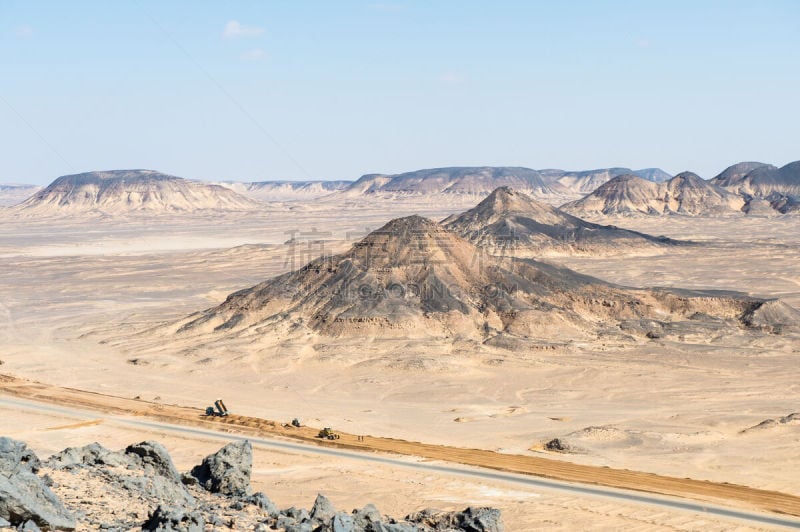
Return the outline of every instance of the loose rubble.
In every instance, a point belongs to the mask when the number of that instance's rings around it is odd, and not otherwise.
[[[469,507],[459,513],[425,509],[398,519],[383,515],[372,503],[348,513],[336,509],[333,503],[322,494],[318,494],[310,510],[294,507],[281,510],[262,492],[253,493],[250,483],[252,468],[252,446],[247,440],[231,443],[209,456],[187,473],[181,473],[175,467],[167,450],[159,442],[147,441],[131,445],[120,451],[109,450],[96,443],[81,447],[68,448],[42,462],[24,443],[7,438],[0,438],[0,529],[15,529],[19,531],[54,530],[137,530],[166,532],[202,532],[206,530],[237,530],[301,532],[425,532],[440,531],[503,532],[500,510],[490,508]]]

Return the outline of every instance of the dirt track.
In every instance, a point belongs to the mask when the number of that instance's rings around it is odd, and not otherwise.
[[[419,457],[487,468],[514,473],[533,475],[558,480],[640,491],[716,502],[796,516],[800,516],[800,497],[777,492],[757,489],[745,486],[663,476],[649,473],[583,465],[542,457],[503,454],[481,449],[466,449],[386,438],[341,433],[341,440],[329,441],[316,438],[319,429],[307,427],[296,428],[264,419],[235,415],[224,418],[206,418],[200,409],[156,403],[37,383],[0,374],[0,392],[19,397],[116,414],[140,416],[174,424],[200,426],[255,436],[281,436],[310,443],[368,451],[378,451]]]

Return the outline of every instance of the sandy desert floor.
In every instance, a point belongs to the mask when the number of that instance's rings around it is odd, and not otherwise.
[[[465,476],[427,472],[418,473],[412,469],[348,459],[326,457],[323,461],[316,455],[261,448],[257,444],[254,448],[253,490],[266,492],[280,508],[309,506],[318,492],[327,495],[337,507],[343,509],[360,508],[368,501],[375,501],[382,513],[404,515],[425,507],[458,510],[468,504],[501,507],[506,530],[676,530],[743,531],[769,529],[693,512],[649,507],[597,497],[573,494],[554,489],[528,486],[496,480],[478,480]],[[225,443],[224,439],[172,435],[156,430],[133,430],[120,422],[95,420],[91,415],[70,417],[56,416],[41,411],[12,409],[0,404],[0,412],[8,422],[12,436],[25,441],[43,458],[68,446],[76,446],[95,441],[111,449],[122,448],[132,442],[155,439],[166,446],[179,470],[187,470]]]
[[[575,452],[556,455],[563,460],[735,483],[800,495],[800,485],[793,464],[800,463],[800,419],[779,420],[800,409],[797,367],[800,345],[792,336],[762,336],[743,331],[732,337],[709,337],[680,343],[655,340],[634,345],[566,340],[558,349],[527,352],[492,351],[470,352],[433,343],[386,344],[375,337],[336,343],[317,338],[312,345],[287,344],[267,358],[232,349],[230,353],[176,352],[173,346],[139,351],[136,343],[117,339],[221,302],[228,294],[303,263],[321,250],[336,251],[394,217],[416,213],[439,219],[474,205],[474,197],[451,202],[403,202],[276,204],[259,214],[89,220],[0,220],[0,372],[56,384],[199,407],[221,395],[237,413],[273,419],[301,418],[308,425],[336,427],[351,432],[518,453],[542,453],[541,443],[557,436],[571,443]],[[707,528],[692,517],[543,492],[521,493],[518,488],[441,478],[419,479],[399,471],[341,463],[320,464],[312,457],[283,456],[261,454],[256,482],[282,505],[309,503],[316,491],[327,491],[338,505],[350,508],[371,500],[387,513],[401,514],[420,507],[490,503],[502,508],[512,531],[539,527],[588,528],[651,527]],[[582,272],[625,285],[734,289],[765,297],[779,297],[800,309],[800,222],[796,217],[708,219],[671,217],[604,220],[619,226],[706,244],[656,256],[547,258]],[[28,441],[42,453],[96,440],[115,448],[145,437],[101,425],[45,432],[41,428],[70,424],[46,416],[4,412],[4,433]],[[166,438],[164,442],[184,468],[217,445],[216,441],[183,443]],[[769,418],[777,422],[746,431]],[[345,484],[340,473],[353,471]]]

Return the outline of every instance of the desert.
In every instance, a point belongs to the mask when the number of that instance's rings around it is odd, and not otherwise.
[[[98,216],[93,206],[88,215],[52,208],[41,220],[7,215],[2,243],[3,374],[61,387],[198,409],[218,395],[239,415],[285,422],[297,418],[310,427],[332,426],[343,432],[525,456],[547,456],[571,462],[741,485],[800,496],[790,464],[798,459],[794,360],[797,356],[796,307],[800,306],[796,220],[792,215],[699,217],[694,215],[599,217],[583,226],[602,228],[599,246],[576,249],[521,233],[514,246],[481,250],[445,228],[477,203],[513,203],[498,215],[558,213],[521,192],[502,187],[483,198],[455,193],[449,203],[425,194],[372,198],[368,206],[334,197],[268,203],[246,210],[129,213]],[[337,301],[316,270],[356,262],[366,269],[352,272],[368,284],[431,280],[451,286],[471,277],[507,271],[551,285],[550,297],[536,288],[537,311],[530,300],[508,299],[519,321],[502,321],[491,299],[475,301],[469,287],[462,286],[448,305],[478,305],[454,313],[437,298],[397,305],[397,301],[353,298]],[[430,505],[457,512],[470,505],[497,507],[508,530],[543,526],[537,511],[539,492],[530,491],[521,507],[508,496],[469,498],[480,490],[517,493],[519,488],[478,488],[468,482],[443,501],[392,498],[361,477],[357,489],[299,479],[297,489],[288,475],[277,490],[269,488],[272,475],[256,468],[252,481],[269,496],[299,507],[325,488],[338,507],[360,508],[368,502],[401,517]],[[25,441],[42,456],[96,441],[113,450],[140,441],[125,427],[104,435],[105,424],[60,423],[44,412],[34,415],[57,429],[43,433],[29,428],[13,405],[5,404],[7,435]],[[557,288],[563,283],[568,294],[647,301],[645,314],[599,313],[585,301],[578,317]],[[186,455],[213,452],[203,438],[188,440],[175,459],[186,468]],[[754,301],[777,306],[748,326],[740,319]],[[654,302],[670,294],[673,299],[691,295],[672,318]],[[275,319],[302,293],[314,299],[293,318]],[[560,526],[570,528],[586,519],[562,506]],[[674,512],[658,526],[697,526],[693,520]],[[276,288],[290,288],[286,297],[258,283],[294,275],[298,281],[280,281]],[[268,303],[237,303],[251,286]],[[345,316],[345,328],[313,319],[320,314]],[[243,322],[227,323],[244,304],[250,309]],[[269,449],[255,449],[255,459],[277,460]],[[608,234],[617,234],[637,244],[616,246]],[[607,515],[599,528],[624,525]],[[363,276],[369,271],[384,272],[382,281]],[[385,253],[364,254],[370,243]],[[576,220],[565,213],[549,223]],[[371,500],[356,498],[356,492],[376,494]],[[700,296],[702,309],[687,302]],[[403,471],[397,477],[413,479],[415,474]],[[580,505],[602,504],[589,498]],[[731,524],[711,519],[722,529]]]
[[[0,452],[0,531],[64,531],[444,532],[800,530],[800,155],[797,148],[800,4],[787,1],[684,3],[366,0],[353,2],[39,2],[3,2],[0,29]]]

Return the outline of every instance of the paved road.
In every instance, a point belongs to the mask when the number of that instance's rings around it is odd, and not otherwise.
[[[529,476],[506,473],[471,467],[427,462],[418,462],[408,457],[399,457],[331,448],[266,438],[248,437],[223,432],[103,414],[8,397],[0,397],[0,407],[31,410],[86,419],[101,419],[111,423],[174,434],[190,435],[202,438],[230,441],[247,439],[255,446],[309,454],[314,454],[379,463],[393,466],[482,479],[503,481],[533,487],[537,487],[577,494],[635,503],[745,521],[754,524],[800,530],[800,519],[730,508],[682,499],[603,487],[564,482]]]

